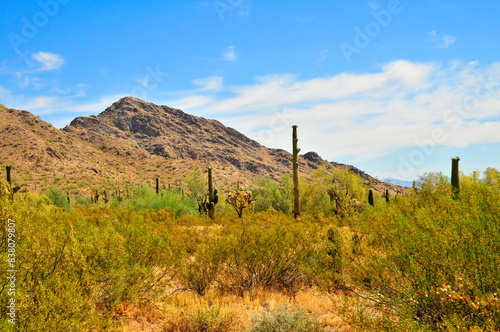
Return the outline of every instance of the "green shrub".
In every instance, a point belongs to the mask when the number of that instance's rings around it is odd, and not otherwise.
[[[173,210],[177,216],[183,214],[196,214],[197,210],[193,201],[183,197],[182,193],[174,190],[165,192],[158,196],[154,191],[150,190],[147,186],[141,186],[135,191],[132,199],[126,202],[128,205],[134,209],[139,210],[150,210],[152,209],[159,210],[167,207]]]
[[[165,288],[176,274],[181,261],[182,247],[172,242],[171,233],[176,228],[171,226],[170,216],[173,212],[152,213],[124,208],[112,209],[95,206],[77,207],[70,214],[54,207],[46,197],[30,194],[19,194],[13,202],[0,201],[2,229],[9,218],[16,220],[16,250],[20,254],[16,257],[18,320],[15,328],[19,331],[52,331],[109,330],[114,326],[113,311],[119,303],[126,302],[137,304],[142,301],[153,301],[166,297]],[[0,315],[6,317],[7,292],[1,292],[0,297]],[[12,326],[3,321],[2,330],[12,330]],[[0,259],[7,261],[7,251],[1,250]],[[4,248],[7,243],[3,232],[0,247]]]
[[[342,168],[337,168],[332,170],[328,170],[324,167],[320,167],[309,176],[306,181],[302,181],[301,190],[301,208],[302,212],[311,214],[316,216],[321,215],[333,215],[336,209],[340,218],[355,213],[357,205],[365,201],[367,191],[364,184],[364,180],[359,176]],[[334,199],[329,196],[330,190],[334,190],[342,200],[342,205],[346,205],[351,213],[348,213],[341,208]]]
[[[254,204],[256,212],[266,211],[271,208],[289,215],[293,208],[293,184],[290,174],[282,176],[280,185],[268,178],[264,178],[258,181],[257,182],[258,188],[251,189],[253,197],[257,199]]]
[[[319,225],[304,222],[298,223],[292,218],[276,212],[269,211],[250,216],[245,216],[239,223],[232,223],[223,228],[221,232],[221,256],[225,255],[226,261],[220,277],[217,282],[222,289],[242,295],[244,291],[252,292],[256,287],[272,289],[289,293],[296,293],[303,285],[308,285],[317,277],[315,269],[319,261],[327,258],[326,239],[320,239]]]
[[[364,285],[377,294],[373,299],[394,310],[402,319],[415,320],[434,329],[445,330],[465,330],[479,328],[491,331],[500,329],[500,231],[500,189],[489,183],[497,183],[498,177],[491,171],[489,181],[479,181],[477,177],[462,177],[462,189],[458,199],[454,199],[449,182],[442,174],[429,174],[421,179],[422,191],[415,195],[400,199],[396,203],[371,209],[351,221],[353,228],[365,238],[363,255],[353,257],[352,273],[358,284]]]
[[[270,310],[255,318],[253,325],[249,330],[249,332],[314,332],[326,331],[321,326],[316,316],[309,314],[303,309],[298,309],[291,311],[288,310],[286,306],[280,308],[275,310]]]
[[[54,186],[50,186],[47,192],[46,193],[47,196],[54,205],[59,207],[63,209],[68,212],[72,209],[71,208],[70,202],[68,202],[67,194],[58,188]]]

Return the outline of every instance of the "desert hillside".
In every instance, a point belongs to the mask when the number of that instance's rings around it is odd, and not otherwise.
[[[111,187],[117,184],[151,184],[157,176],[163,185],[183,186],[183,177],[191,170],[213,167],[216,174],[215,182],[221,188],[233,186],[238,182],[248,185],[254,179],[266,177],[276,180],[291,170],[292,155],[285,150],[268,148],[217,121],[191,115],[175,108],[157,105],[131,97],[124,97],[96,116],[78,117],[61,130],[56,128],[25,110],[15,110],[0,105],[1,122],[0,137],[2,144],[0,164],[14,166],[14,180],[26,190],[37,191],[48,184],[54,184],[66,190],[75,192],[87,192],[100,186]],[[299,157],[299,169],[302,174],[309,174],[320,166],[331,168],[343,167],[361,176],[378,191],[389,189],[393,194],[403,188],[381,182],[355,167],[324,160],[315,152],[309,152]]]

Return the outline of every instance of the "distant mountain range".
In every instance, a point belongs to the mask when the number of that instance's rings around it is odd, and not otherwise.
[[[276,180],[285,174],[291,172],[291,154],[285,150],[268,148],[217,121],[190,115],[178,109],[154,104],[129,96],[117,101],[97,116],[78,117],[62,130],[57,129],[27,111],[16,110],[0,105],[1,122],[0,127],[0,161],[2,165],[10,164],[14,166],[13,178],[28,189],[37,191],[49,182],[72,191],[85,191],[102,186],[147,183],[153,183],[155,177],[159,177],[162,184],[167,185],[181,186],[183,177],[191,170],[213,167],[216,184],[220,187],[233,186],[238,182],[245,185],[260,177],[267,177]],[[359,174],[379,192],[388,189],[393,193],[403,190],[396,184],[385,183],[352,166],[324,160],[316,152],[309,152],[299,157],[299,171],[308,175],[320,166],[331,168],[342,167]]]
[[[383,182],[390,183],[398,186],[411,188],[413,184],[413,181],[408,181],[396,179],[387,178],[380,180]]]

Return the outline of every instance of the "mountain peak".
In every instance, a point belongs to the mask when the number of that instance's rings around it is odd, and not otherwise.
[[[47,169],[52,170],[54,177],[62,178],[77,173],[91,182],[95,182],[95,176],[107,176],[136,184],[147,178],[163,176],[167,183],[179,183],[188,170],[210,167],[216,167],[219,184],[233,185],[238,181],[248,182],[257,177],[266,177],[276,179],[291,171],[292,155],[284,150],[268,148],[217,121],[191,115],[177,109],[165,106],[160,106],[132,97],[123,97],[97,116],[79,117],[75,119],[61,131],[26,111],[15,110],[0,106],[0,112],[5,120],[0,126],[0,135],[5,147],[0,155],[0,162],[12,162],[13,155],[20,157],[13,161],[19,169],[33,170],[45,174]],[[365,173],[351,166],[326,162],[315,152],[309,152],[299,157],[299,168],[302,173],[306,174],[323,165],[328,168],[344,167],[360,174],[368,181],[381,185]]]

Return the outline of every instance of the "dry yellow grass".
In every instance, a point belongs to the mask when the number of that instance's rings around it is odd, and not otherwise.
[[[216,291],[211,291],[202,297],[188,291],[175,294],[167,302],[155,304],[155,307],[148,305],[134,307],[130,304],[121,304],[117,310],[116,318],[121,320],[122,326],[117,330],[124,332],[151,331],[163,331],[164,326],[169,322],[174,322],[187,314],[194,313],[203,308],[214,306],[220,307],[221,312],[230,313],[235,317],[234,326],[234,331],[245,331],[251,326],[253,318],[269,309],[277,309],[285,305],[290,309],[299,308],[304,308],[307,313],[313,313],[318,317],[321,324],[326,327],[333,327],[335,331],[343,331],[348,332],[353,331],[353,327],[346,320],[344,312],[344,302],[345,294],[326,294],[314,289],[299,291],[293,298],[278,292],[270,291],[261,289],[253,294],[246,294],[242,297],[230,294],[220,294]]]

